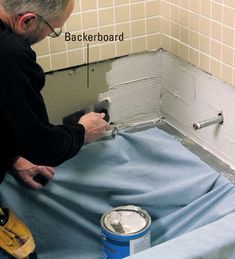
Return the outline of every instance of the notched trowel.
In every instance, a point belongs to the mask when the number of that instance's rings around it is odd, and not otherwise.
[[[110,101],[109,99],[105,99],[93,105],[91,105],[86,108],[73,113],[64,117],[63,120],[63,125],[69,126],[76,125],[81,117],[86,114],[90,112],[104,113],[105,115],[104,120],[107,122],[109,122],[110,118],[110,116],[108,112],[109,108]]]

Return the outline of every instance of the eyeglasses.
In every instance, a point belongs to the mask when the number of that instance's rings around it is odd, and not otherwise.
[[[59,37],[60,36],[62,32],[62,28],[56,27],[58,28],[54,28],[40,15],[35,13],[35,15],[36,15],[50,28],[52,32],[47,35],[53,38]],[[24,14],[19,14],[19,16],[21,16]]]
[[[62,32],[62,28],[60,27],[53,28],[42,16],[37,14],[38,17],[50,28],[52,32],[47,35],[51,37],[51,38],[55,38],[60,36]]]

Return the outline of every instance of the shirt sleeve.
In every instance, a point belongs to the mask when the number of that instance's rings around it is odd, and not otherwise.
[[[3,110],[3,115],[11,130],[17,149],[20,155],[34,163],[43,165],[56,166],[60,164],[66,160],[75,156],[84,144],[84,138],[85,130],[83,125],[79,124],[76,126],[55,126],[46,121],[46,118],[40,118],[31,106],[24,95],[19,94],[12,98],[8,104]],[[42,102],[41,109],[44,110],[44,106]]]
[[[40,91],[44,83],[45,78],[42,70],[36,62],[36,57],[34,51],[22,41],[20,43],[18,38],[13,45],[13,40],[9,38],[9,44],[4,45],[8,52],[0,48],[0,56],[4,62],[1,61],[0,68],[1,81],[0,94],[0,102],[1,114],[4,122],[10,130],[6,137],[10,137],[11,142],[15,143],[15,147],[18,153],[17,155],[22,156],[36,164],[56,166],[75,155],[80,150],[84,143],[84,138],[85,130],[83,125],[79,124],[75,126],[64,126],[60,125],[56,126],[49,123],[46,107],[42,97]]]

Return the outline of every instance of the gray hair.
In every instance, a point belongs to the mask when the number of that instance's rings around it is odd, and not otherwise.
[[[40,15],[44,17],[45,18],[57,16],[60,12],[62,12],[67,5],[69,1],[70,0],[0,0],[0,6],[10,15],[15,16],[13,15],[23,14],[28,12],[32,12]]]

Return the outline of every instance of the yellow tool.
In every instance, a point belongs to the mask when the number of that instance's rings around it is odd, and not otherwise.
[[[35,249],[35,243],[31,232],[27,226],[10,210],[5,208],[0,208],[0,247],[8,253],[18,259],[27,259],[29,254],[33,252]]]

